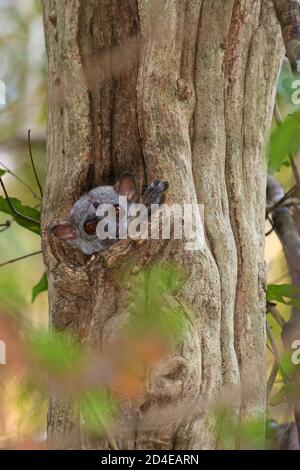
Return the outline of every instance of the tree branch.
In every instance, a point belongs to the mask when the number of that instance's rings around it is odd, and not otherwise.
[[[276,378],[279,368],[277,361],[275,360],[270,373],[267,384],[267,401],[269,401],[269,400],[273,386],[275,382]]]
[[[38,186],[40,193],[42,199],[43,197],[43,193],[42,189],[36,170],[33,158],[30,134],[31,130],[29,128],[28,133],[28,145],[30,158],[33,171],[35,176],[36,182]]]
[[[286,323],[286,321],[285,320],[275,306],[269,303],[267,303],[267,312],[270,313],[277,322],[281,327],[283,329]]]
[[[0,267],[6,266],[7,265],[18,261],[21,260],[28,258],[32,256],[34,256],[42,253],[41,249],[40,251],[35,252],[19,257],[5,262],[1,264],[0,263]]]

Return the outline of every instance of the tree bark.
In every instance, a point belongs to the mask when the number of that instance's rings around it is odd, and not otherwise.
[[[225,390],[231,393],[231,409],[242,422],[265,414],[265,291],[264,241],[265,191],[266,187],[265,146],[271,122],[277,80],[283,55],[283,44],[271,1],[266,0],[185,0],[67,0],[43,0],[48,67],[48,143],[47,176],[43,209],[43,249],[49,285],[50,326],[75,331],[88,345],[105,347],[114,336],[123,320],[123,294],[119,287],[119,274],[123,261],[119,259],[108,266],[100,254],[92,260],[80,261],[74,251],[53,240],[48,231],[49,223],[67,216],[71,206],[84,191],[101,184],[111,184],[119,173],[130,170],[138,179],[139,187],[157,177],[170,181],[167,203],[201,203],[205,205],[205,248],[200,251],[185,251],[183,242],[176,240],[147,242],[128,254],[136,267],[150,266],[158,260],[170,260],[183,266],[189,277],[174,300],[183,310],[185,305],[193,305],[195,317],[178,351],[148,372],[146,397],[141,401],[122,403],[122,413],[130,423],[126,437],[117,437],[117,447],[123,449],[194,449],[217,448],[221,445],[216,435],[211,403]],[[48,426],[50,448],[79,448],[83,445],[79,411],[66,398],[51,395]],[[168,409],[176,410],[164,423],[149,431],[140,423],[155,410],[162,414]],[[85,443],[86,447],[110,448],[109,442]],[[129,274],[134,283],[136,268]],[[237,447],[246,446],[244,442],[236,442]],[[187,403],[195,405],[184,410]]]

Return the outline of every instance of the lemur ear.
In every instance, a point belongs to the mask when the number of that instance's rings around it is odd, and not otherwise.
[[[68,222],[62,222],[62,223],[54,225],[50,228],[51,233],[53,233],[58,239],[63,240],[73,240],[77,238],[77,235],[75,227],[72,224]]]
[[[121,196],[125,196],[127,198],[128,202],[136,202],[138,198],[138,193],[134,177],[130,174],[129,173],[125,173],[121,175],[120,179],[116,182],[114,186],[114,190]]]

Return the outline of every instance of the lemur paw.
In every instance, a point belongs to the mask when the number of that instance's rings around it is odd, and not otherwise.
[[[164,194],[167,190],[170,184],[166,181],[162,181],[157,179],[152,182],[150,186],[146,189],[143,197],[143,201],[146,206],[149,206],[153,204],[160,204],[163,202],[165,194]]]

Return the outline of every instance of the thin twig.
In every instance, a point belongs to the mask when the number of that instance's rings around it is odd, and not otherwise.
[[[294,185],[291,189],[287,191],[288,192],[284,194],[284,196],[273,205],[268,208],[266,214],[267,212],[267,216],[282,204],[296,189],[298,189],[297,185]]]
[[[280,359],[280,355],[276,344],[268,322],[266,322],[267,335],[270,342],[271,348],[271,350],[277,362],[279,363]]]
[[[0,227],[9,227],[11,223],[12,222],[8,220],[4,223],[2,223],[1,222]]]
[[[276,284],[280,282],[286,278],[290,276],[288,271],[285,272],[285,273],[271,283]]]
[[[275,225],[269,215],[267,215],[267,219],[271,226],[271,228],[267,233],[266,231],[265,237],[269,236],[274,230],[275,229]]]
[[[9,228],[10,228],[11,224],[13,220],[8,220],[4,223],[2,223],[1,222],[0,227],[2,227],[4,228],[1,228],[0,233],[4,232],[5,231]]]
[[[25,259],[29,257],[37,255],[42,253],[41,249],[40,251],[35,252],[19,257],[5,262],[1,264],[0,263],[0,267],[6,266],[7,265],[18,261],[21,260]]]
[[[43,193],[42,189],[36,170],[33,158],[32,151],[30,135],[31,130],[29,128],[28,133],[28,145],[30,158],[33,171],[35,176],[36,182],[38,186],[40,193],[42,199],[43,197]]]
[[[275,382],[276,378],[279,368],[277,361],[275,360],[270,373],[267,384],[267,401],[269,401],[269,400],[273,386]]]
[[[294,158],[290,157],[289,156],[291,164],[294,177],[297,184],[298,188],[300,188],[300,177],[297,166],[294,160]]]
[[[280,355],[274,338],[270,327],[267,321],[266,323],[267,335],[270,342],[271,348],[271,350],[277,363],[285,383],[290,383],[290,379],[289,378],[285,373],[281,366],[280,365]]]
[[[265,233],[265,237],[267,237],[274,231],[275,227],[273,225],[272,227],[269,231]]]
[[[0,178],[0,183],[4,192],[7,202],[13,214],[15,214],[16,217],[19,217],[23,219],[24,220],[26,220],[38,225],[38,226],[40,225],[38,221],[30,217],[23,214],[16,210],[11,201],[6,190],[5,186],[1,177]]]
[[[30,191],[34,198],[38,199],[40,202],[41,200],[40,196],[37,195],[28,184],[17,175],[4,164],[5,163],[0,162],[0,164],[6,171],[8,173],[16,179],[22,184]]]
[[[275,120],[278,126],[280,126],[283,122],[283,120],[278,104],[276,99],[274,109],[274,114]]]
[[[109,430],[104,421],[102,417],[95,413],[93,409],[92,408],[93,415],[94,413],[95,418],[99,420],[103,428],[106,435],[106,437],[111,446],[113,450],[119,450],[116,443],[114,438],[112,434]]]
[[[282,328],[285,326],[286,322],[285,320],[275,306],[270,304],[271,303],[267,303],[267,312],[271,314],[272,316]]]

